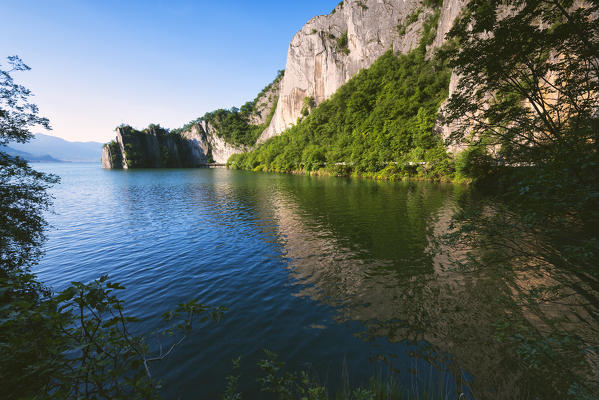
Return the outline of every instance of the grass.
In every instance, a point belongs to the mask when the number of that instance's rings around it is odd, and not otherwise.
[[[258,378],[261,388],[261,392],[271,393],[271,397],[287,400],[295,399],[308,400],[322,400],[326,399],[345,400],[416,400],[424,399],[437,400],[463,399],[467,397],[462,393],[456,393],[455,387],[448,384],[450,380],[446,379],[439,384],[433,380],[433,367],[426,373],[430,377],[427,381],[422,375],[425,371],[416,367],[411,377],[411,383],[409,387],[400,385],[393,374],[380,372],[371,377],[368,384],[363,386],[351,385],[347,370],[347,366],[344,362],[341,389],[335,392],[317,380],[310,370],[297,371],[291,372],[285,369],[285,363],[279,360],[277,354],[265,349],[266,358],[257,363],[262,372],[262,376]],[[244,397],[237,387],[242,371],[240,359],[233,360],[233,374],[226,378],[227,384],[225,393],[222,398],[226,400],[240,399]]]

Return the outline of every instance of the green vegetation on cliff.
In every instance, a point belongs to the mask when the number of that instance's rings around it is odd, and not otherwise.
[[[273,82],[266,86],[256,97],[253,101],[246,102],[240,108],[234,107],[230,109],[220,109],[210,112],[180,128],[170,131],[173,133],[179,133],[189,130],[194,125],[204,121],[215,129],[217,135],[225,140],[228,144],[250,146],[255,144],[261,133],[268,127],[276,109],[277,97],[267,100],[274,103],[268,114],[264,123],[256,125],[251,122],[253,117],[262,117],[261,113],[265,111],[259,107],[260,101],[274,86],[279,84],[284,74],[284,70],[281,70]]]
[[[118,127],[122,136],[124,151],[122,156],[118,144],[114,141],[106,145],[110,148],[112,165],[118,167],[121,163],[121,156],[125,157],[128,168],[154,168],[158,167],[167,168],[192,167],[201,165],[192,152],[193,151],[179,132],[174,132],[162,127],[157,124],[151,124],[143,130],[137,130],[128,125],[122,125]],[[213,162],[212,156],[209,150],[203,163],[209,163]]]
[[[440,136],[433,131],[438,108],[448,94],[450,71],[442,58],[425,59],[425,44],[408,54],[397,57],[391,50],[385,53],[370,68],[363,70],[343,86],[330,98],[311,111],[310,115],[282,134],[269,140],[252,152],[232,156],[228,163],[232,168],[282,172],[326,170],[331,173],[345,175],[352,174],[397,178],[410,175],[438,178],[451,173],[451,166]]]
[[[181,139],[180,135],[172,134],[166,129],[157,124],[150,124],[148,127],[140,131],[136,130],[130,126],[126,125],[119,126],[123,140],[125,156],[128,168],[146,168],[159,166],[166,167],[178,167],[182,166],[177,158],[172,156],[172,148],[169,153],[169,144],[174,142],[175,146]],[[158,145],[160,152],[155,152],[150,150],[154,145]],[[155,136],[157,142],[153,142]],[[173,140],[169,140],[170,135]]]
[[[104,146],[109,148],[110,154],[110,161],[113,168],[119,168],[122,159],[122,155],[120,147],[116,141],[112,139],[112,141],[104,145]]]

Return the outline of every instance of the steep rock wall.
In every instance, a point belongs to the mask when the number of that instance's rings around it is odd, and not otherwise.
[[[110,145],[109,144],[105,144],[102,149],[101,162],[102,168],[108,169],[112,169],[114,168],[112,160],[113,158]],[[121,167],[122,169],[122,164]]]
[[[266,123],[270,114],[276,106],[280,92],[281,83],[283,76],[283,71],[280,71],[279,75],[255,100],[254,112],[249,117],[249,125],[261,125]]]
[[[285,74],[281,83],[280,93],[275,114],[269,126],[259,138],[258,144],[278,134],[297,122],[300,117],[305,98],[312,98],[316,105],[327,99],[360,70],[368,67],[385,52],[392,47],[396,53],[406,53],[418,46],[421,38],[423,24],[433,10],[424,6],[419,0],[347,0],[338,5],[331,14],[316,17],[307,22],[291,41],[288,52]],[[449,30],[466,1],[462,0],[444,0],[436,36],[431,49],[443,44],[445,35]],[[346,45],[342,44],[346,34]]]
[[[127,127],[117,128],[115,141],[105,145],[102,152],[102,167],[109,169],[178,167],[200,167],[213,163],[224,164],[231,155],[248,150],[247,148],[233,146],[227,143],[210,130],[210,126],[206,123],[194,124],[189,130],[180,133],[172,134],[151,128],[141,132]]]

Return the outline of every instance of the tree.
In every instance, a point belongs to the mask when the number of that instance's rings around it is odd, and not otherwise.
[[[0,356],[2,360],[0,374],[6,379],[1,392],[8,398],[17,392],[20,385],[27,386],[47,381],[45,371],[52,368],[62,349],[62,347],[48,345],[57,338],[54,322],[59,320],[44,318],[56,311],[46,307],[49,293],[29,272],[29,268],[39,259],[44,236],[43,230],[46,224],[42,214],[50,205],[51,199],[46,190],[50,184],[57,182],[56,177],[38,172],[32,169],[25,160],[0,152],[0,288],[0,303],[2,307],[0,313]],[[13,81],[11,73],[30,70],[17,56],[8,57],[8,70],[0,70],[0,144],[5,145],[12,141],[25,142],[32,137],[30,128],[37,125],[49,129],[49,120],[38,115],[38,108],[28,100],[32,92]],[[38,335],[45,331],[47,335]]]
[[[449,120],[461,126],[451,134],[450,140],[472,148],[481,147],[494,154],[493,161],[477,150],[478,157],[469,157],[472,161],[486,167],[489,174],[500,171],[501,195],[503,200],[514,199],[511,203],[523,216],[529,228],[542,230],[556,239],[567,231],[578,230],[586,233],[580,251],[566,253],[599,254],[596,227],[599,217],[599,1],[577,3],[567,0],[510,0],[491,2],[473,0],[467,6],[464,15],[449,34],[460,43],[460,49],[450,63],[460,78],[457,87],[448,104]],[[555,254],[555,258],[577,260],[571,267],[575,269],[583,263],[591,268],[595,264],[586,262],[577,254],[562,258]],[[565,240],[563,244],[570,246],[573,241]]]
[[[595,227],[599,221],[599,5],[596,0],[577,3],[569,0],[508,0],[492,2],[473,0],[467,6],[464,14],[448,35],[460,43],[459,51],[449,63],[460,78],[457,87],[448,104],[448,119],[458,125],[448,139],[476,150],[468,150],[477,157],[461,157],[476,165],[462,165],[465,170],[486,170],[487,175],[495,176],[494,185],[501,188],[497,193],[505,201],[509,201],[511,210],[517,212],[529,230],[541,231],[559,245],[550,256],[572,270],[594,269],[599,252],[599,241]],[[599,291],[599,280],[592,279],[592,286]]]
[[[460,212],[454,216],[455,231],[444,238],[451,249],[465,249],[467,254],[458,265],[471,271],[492,269],[525,277],[537,276],[522,288],[512,282],[516,300],[536,309],[562,303],[579,306],[589,315],[598,315],[599,303],[599,170],[599,3],[595,0],[577,2],[566,0],[507,0],[493,1],[471,0],[448,36],[460,44],[450,63],[459,78],[456,91],[448,101],[448,117],[455,127],[448,141],[467,147],[459,159],[457,169],[475,174],[487,196],[482,200],[466,202]],[[586,332],[572,332],[559,320],[539,313],[538,318],[548,326],[531,334],[524,333],[516,325],[506,328],[515,340],[526,337],[520,349],[523,362],[540,374],[549,373],[542,366],[558,362],[558,354],[570,360],[585,359],[582,365],[570,364],[571,387],[552,388],[555,394],[582,396],[599,393],[599,383],[593,361],[597,356],[597,348],[587,338],[599,336],[598,318],[585,319]]]
[[[544,173],[550,170],[556,174],[555,178],[576,187],[578,195],[583,187],[590,189],[583,197],[592,202],[596,189],[599,136],[599,1],[590,1],[574,4],[569,0],[508,0],[491,2],[474,0],[467,5],[464,15],[450,32],[450,37],[459,41],[460,50],[450,63],[460,78],[456,90],[448,102],[449,120],[461,126],[451,133],[450,139],[459,144],[472,146],[481,144],[496,151],[496,159],[499,164],[512,166],[523,165],[534,166],[534,172]]]
[[[5,279],[9,271],[14,271],[19,268],[23,268],[32,263],[39,257],[40,245],[44,240],[43,231],[45,224],[42,214],[48,207],[51,199],[45,190],[52,184],[58,181],[57,177],[35,171],[22,158],[10,156],[0,150],[0,273]],[[14,82],[11,73],[30,70],[17,56],[8,57],[9,70],[0,70],[0,145],[5,146],[11,141],[23,143],[33,137],[29,129],[36,125],[50,130],[49,119],[38,116],[38,107],[28,101],[32,94],[28,89]]]

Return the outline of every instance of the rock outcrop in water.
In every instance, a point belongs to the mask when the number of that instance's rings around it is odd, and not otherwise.
[[[152,125],[143,131],[139,131],[127,126],[123,126],[116,129],[116,139],[104,146],[102,154],[102,167],[110,169],[130,168],[199,167],[214,164],[223,164],[233,154],[248,150],[244,147],[230,145],[212,131],[211,125],[202,120],[186,131],[171,133],[157,126]]]

